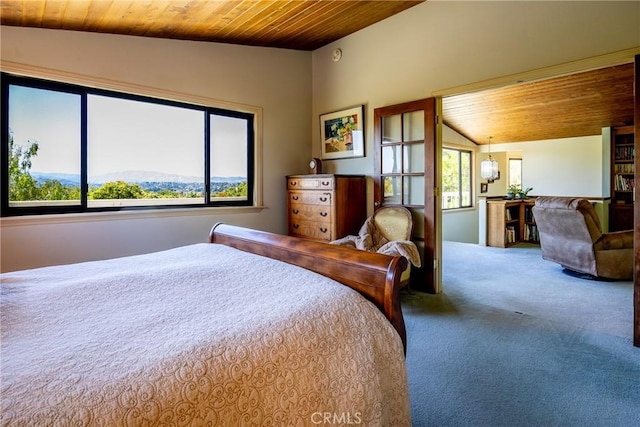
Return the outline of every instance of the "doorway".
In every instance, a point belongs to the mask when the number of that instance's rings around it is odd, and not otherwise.
[[[636,55],[636,50],[630,50],[576,62],[506,77],[445,90],[433,94],[439,102],[446,104],[447,100],[453,99],[471,93],[478,93],[484,90],[499,88],[510,88],[528,81],[540,81],[574,74],[605,67],[618,67],[622,65],[632,68],[633,81],[635,85],[635,94],[633,89],[628,90],[627,96],[630,96],[632,113],[631,122],[634,123],[636,136],[640,126],[640,93],[639,84],[640,56]],[[634,223],[635,237],[635,249],[634,300],[634,346],[640,346],[640,206],[636,202]],[[639,161],[635,161],[635,177],[640,174]],[[447,106],[443,105],[444,122],[447,123]],[[636,154],[640,145],[637,136],[634,141]],[[476,186],[476,194],[479,194],[480,182]],[[637,197],[639,192],[637,186],[635,192]]]

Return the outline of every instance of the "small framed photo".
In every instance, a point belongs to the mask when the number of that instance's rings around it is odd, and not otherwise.
[[[481,183],[480,186],[480,192],[483,193],[487,193],[488,191],[488,183]]]
[[[321,140],[322,150],[321,148],[322,159],[337,159],[359,157],[364,157],[364,105],[354,107],[331,113],[323,114],[320,117]]]

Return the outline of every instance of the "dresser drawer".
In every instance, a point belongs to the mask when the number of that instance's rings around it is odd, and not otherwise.
[[[362,175],[346,175],[319,174],[315,175],[290,175],[286,177],[287,193],[287,207],[288,235],[327,242],[352,234],[356,234],[366,219],[366,177]]]
[[[299,204],[331,206],[332,200],[332,192],[314,191],[289,191],[289,202],[290,206]]]
[[[290,204],[289,217],[291,222],[300,221],[315,221],[330,224],[331,220],[331,207],[329,206],[293,203]]]
[[[298,189],[311,190],[316,189],[318,190],[327,189],[331,190],[335,188],[335,179],[332,177],[305,177],[303,178],[289,178],[287,181],[288,189]]]
[[[294,236],[308,238],[318,239],[326,241],[331,241],[332,239],[330,224],[314,221],[292,221],[289,226],[289,234]]]

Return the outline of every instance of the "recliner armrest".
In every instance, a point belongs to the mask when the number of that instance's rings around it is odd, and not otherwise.
[[[633,236],[633,230],[625,230],[627,231],[609,232],[611,233],[602,234],[594,244],[594,249],[597,250],[626,249],[629,248],[633,248],[634,239]]]

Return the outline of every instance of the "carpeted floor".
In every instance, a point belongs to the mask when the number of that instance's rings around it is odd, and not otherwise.
[[[418,292],[403,294],[403,308],[406,318],[408,340],[407,363],[414,426],[640,426],[640,348],[632,347],[632,283],[585,280],[566,275],[558,265],[542,260],[539,247],[521,245],[507,249],[493,248],[461,243],[443,242],[443,293],[435,296]]]

